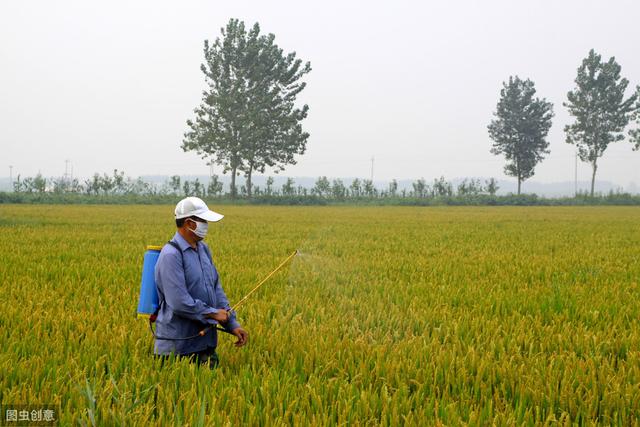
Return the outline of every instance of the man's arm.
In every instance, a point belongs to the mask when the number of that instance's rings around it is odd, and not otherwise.
[[[248,342],[248,334],[241,326],[237,320],[235,312],[231,311],[231,307],[221,284],[219,274],[215,286],[216,296],[219,308],[226,310],[228,310],[229,318],[227,322],[223,324],[223,327],[237,337],[238,339],[235,344],[236,347],[242,347]]]
[[[242,327],[237,320],[235,312],[230,311],[231,307],[227,297],[225,293],[221,283],[219,273],[214,287],[216,295],[217,308],[222,309],[228,311],[229,315],[228,321],[223,325],[226,330],[230,332],[237,328]]]
[[[235,347],[243,347],[248,341],[248,334],[240,325],[236,318],[235,312],[231,311],[231,307],[221,283],[219,274],[215,268],[210,251],[207,245],[203,244],[213,268],[216,270],[216,283],[214,284],[214,288],[216,296],[217,308],[220,309],[219,313],[223,312],[228,314],[229,318],[225,321],[220,321],[226,331],[230,332],[239,339],[235,342]]]
[[[162,287],[162,291],[164,295],[165,301],[177,315],[204,323],[209,324],[216,324],[217,322],[213,317],[219,310],[210,306],[198,299],[194,299],[188,292],[186,287],[184,271],[181,258],[176,252],[170,252],[163,255],[161,261],[157,263],[156,267],[158,276],[158,285]]]

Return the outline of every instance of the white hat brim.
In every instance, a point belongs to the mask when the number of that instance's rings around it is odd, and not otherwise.
[[[224,218],[224,215],[215,212],[210,210],[208,210],[201,214],[197,214],[193,215],[198,217],[205,220],[211,222],[215,222],[219,221]]]

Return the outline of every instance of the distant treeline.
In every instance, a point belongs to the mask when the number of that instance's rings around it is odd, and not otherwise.
[[[493,196],[499,189],[497,181],[493,178],[483,181],[476,179],[466,179],[456,186],[449,182],[443,177],[435,179],[429,184],[423,177],[412,183],[412,189],[399,189],[397,180],[390,181],[385,189],[376,187],[371,179],[355,179],[347,184],[341,179],[330,180],[325,176],[319,177],[311,188],[296,184],[294,179],[288,178],[282,186],[275,186],[273,177],[268,177],[264,186],[246,183],[239,188],[239,192],[234,196],[233,190],[225,194],[223,184],[217,175],[211,176],[208,182],[204,183],[197,179],[190,181],[175,175],[160,185],[146,182],[140,178],[132,179],[116,169],[112,175],[95,173],[91,178],[81,182],[77,179],[57,178],[46,178],[40,175],[23,179],[19,177],[12,184],[14,194],[48,194],[61,195],[70,194],[92,196],[146,196],[150,197],[181,196],[244,198],[270,198],[313,197],[321,199],[343,200],[348,199],[411,198],[426,198],[477,195],[483,194]]]
[[[489,195],[485,194],[417,197],[413,196],[377,197],[362,196],[339,199],[314,195],[293,195],[289,196],[277,195],[262,195],[251,198],[241,197],[232,198],[228,195],[203,197],[207,202],[215,204],[293,205],[344,205],[399,206],[552,206],[627,205],[640,206],[640,196],[612,191],[606,194],[597,194],[593,197],[586,193],[581,193],[575,197],[560,197],[550,198],[540,197],[535,194],[527,194]],[[73,193],[28,193],[0,192],[0,203],[29,204],[164,204],[174,205],[181,196],[169,195],[140,195],[132,194],[92,195]]]
[[[13,184],[13,192],[0,192],[0,203],[102,204],[174,204],[179,197],[196,196],[219,203],[228,204],[316,205],[337,204],[390,205],[417,205],[421,206],[440,205],[640,205],[640,196],[617,191],[591,196],[586,193],[580,193],[573,197],[545,198],[532,194],[519,194],[497,195],[498,187],[497,181],[493,178],[482,181],[478,179],[466,179],[455,186],[443,177],[437,178],[430,182],[420,178],[413,182],[410,189],[399,190],[397,180],[393,180],[384,188],[377,187],[368,179],[355,179],[347,185],[340,179],[329,180],[326,176],[318,177],[312,189],[298,185],[289,177],[284,184],[278,187],[274,186],[274,179],[270,176],[263,187],[252,185],[252,197],[245,186],[241,186],[239,194],[225,193],[223,184],[215,174],[206,185],[197,179],[190,181],[174,176],[160,185],[126,177],[124,173],[115,169],[112,175],[94,173],[92,178],[81,182],[76,179],[54,178],[45,178],[40,175],[23,179],[18,178]]]

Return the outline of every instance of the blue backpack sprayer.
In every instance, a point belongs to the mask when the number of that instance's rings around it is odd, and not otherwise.
[[[155,333],[152,326],[156,319],[157,313],[159,309],[159,301],[154,273],[156,265],[162,246],[158,246],[148,245],[144,255],[140,291],[139,302],[137,310],[138,318],[148,318],[151,332],[156,339],[165,340],[187,340],[199,337],[205,335],[214,325],[208,326],[195,335],[187,337],[175,338],[158,337]],[[263,279],[246,295],[237,303],[232,307],[230,311],[234,311],[241,305],[270,278],[298,253],[297,249],[291,254],[275,269]],[[230,333],[224,329],[216,327],[219,330]],[[167,243],[174,245],[173,241]]]

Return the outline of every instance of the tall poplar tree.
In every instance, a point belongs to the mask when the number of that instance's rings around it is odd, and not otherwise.
[[[598,165],[598,159],[602,157],[610,143],[624,140],[624,131],[632,116],[636,99],[635,94],[625,99],[625,93],[629,83],[627,79],[621,77],[621,67],[612,56],[607,62],[603,62],[601,56],[592,49],[579,67],[575,81],[576,87],[567,94],[568,102],[563,104],[575,120],[572,124],[565,126],[566,142],[577,146],[579,156],[582,161],[590,164],[592,168],[591,186],[590,195],[594,196],[595,181]]]
[[[504,83],[493,119],[488,127],[489,135],[494,142],[490,152],[497,155],[504,154],[507,161],[504,171],[507,175],[515,177],[518,183],[518,194],[521,194],[521,183],[534,175],[536,165],[549,153],[548,147],[549,143],[546,139],[552,124],[553,112],[553,105],[545,100],[535,97],[536,91],[534,83],[529,79],[523,80],[517,76],[509,78],[509,81]]]
[[[301,122],[307,116],[308,106],[296,107],[296,97],[307,85],[300,79],[311,70],[310,63],[303,63],[294,52],[286,54],[275,43],[274,34],[261,35],[257,22],[248,32],[242,21],[232,18],[212,45],[206,40],[204,46],[205,63],[200,66],[207,84],[200,104],[195,110],[195,119],[186,121],[189,129],[184,135],[182,147],[184,151],[195,151],[204,158],[223,166],[223,172],[231,172],[231,195],[237,196],[236,176],[243,171],[247,179],[247,194],[251,198],[252,188],[251,178],[254,172],[264,172],[268,166],[282,171],[286,165],[295,163],[295,155],[304,154],[309,134],[303,130]]]

